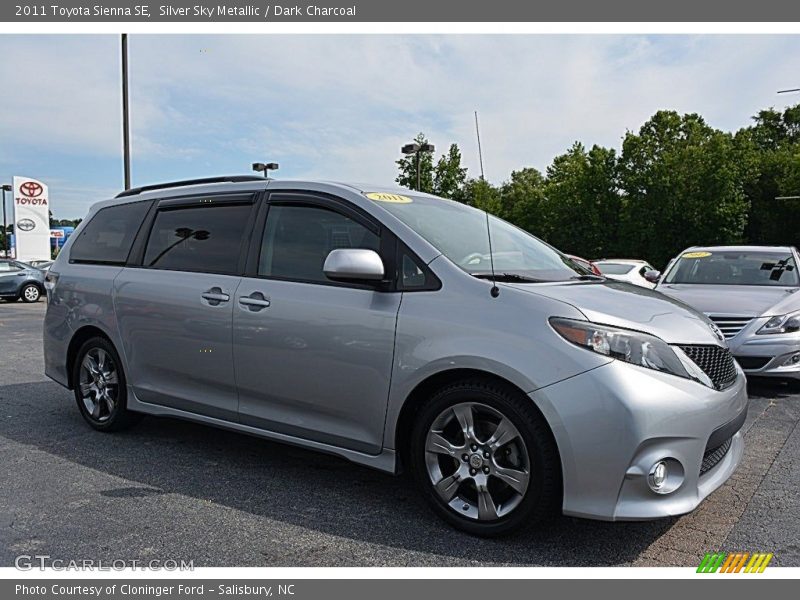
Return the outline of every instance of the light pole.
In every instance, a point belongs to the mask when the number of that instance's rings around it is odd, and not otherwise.
[[[130,145],[130,127],[129,110],[128,77],[128,45],[127,34],[121,34],[121,60],[122,82],[122,108],[123,130],[123,148],[124,170],[124,186],[126,190],[131,188],[131,168]]]
[[[416,187],[416,191],[420,191],[421,185],[420,162],[420,154],[423,152],[428,152],[432,153],[435,152],[435,146],[429,143],[421,144],[415,142],[405,145],[401,148],[401,152],[407,156],[415,155],[416,163],[416,176],[417,182]]]
[[[279,170],[279,164],[274,162],[270,163],[261,163],[257,162],[252,164],[252,170],[258,172],[263,172],[265,180],[269,178],[269,170]]]
[[[12,186],[8,184],[2,184],[2,202],[3,206],[2,210],[3,214],[3,223],[4,245],[4,257],[8,258],[9,251],[8,234],[7,225],[6,202],[6,191],[12,191]]]

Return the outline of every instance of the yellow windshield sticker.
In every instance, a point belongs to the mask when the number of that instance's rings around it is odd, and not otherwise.
[[[412,203],[412,199],[407,196],[389,193],[377,192],[374,192],[365,194],[367,198],[372,200],[381,202],[398,203]]]
[[[711,256],[712,254],[711,252],[703,251],[698,251],[696,252],[690,252],[682,254],[682,258],[690,259],[701,258],[705,258]]]

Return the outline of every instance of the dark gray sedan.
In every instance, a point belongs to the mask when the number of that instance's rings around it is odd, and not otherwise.
[[[0,259],[0,299],[11,301],[21,300],[27,303],[37,302],[44,292],[44,281],[46,272],[22,262],[8,259]]]
[[[774,377],[800,382],[800,277],[797,270],[798,253],[796,248],[785,246],[719,246],[688,248],[671,263],[656,289],[660,292],[682,301],[707,315],[719,328],[734,355],[747,375]]]

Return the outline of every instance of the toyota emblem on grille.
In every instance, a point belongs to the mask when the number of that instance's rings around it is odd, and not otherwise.
[[[18,221],[17,226],[20,231],[28,232],[33,230],[37,226],[33,220],[25,218]]]
[[[24,196],[31,197],[37,197],[43,193],[43,186],[36,182],[32,181],[28,181],[20,184],[20,191]]]

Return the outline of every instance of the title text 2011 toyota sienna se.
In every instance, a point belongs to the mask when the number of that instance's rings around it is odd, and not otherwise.
[[[229,177],[134,189],[95,205],[50,269],[44,335],[47,376],[72,389],[83,417],[96,430],[111,431],[130,424],[139,413],[183,418],[331,453],[386,471],[409,469],[436,513],[455,526],[481,536],[514,532],[555,512],[607,520],[649,519],[688,512],[730,476],[743,456],[742,426],[748,406],[744,375],[732,358],[719,331],[702,314],[650,290],[597,277],[535,237],[477,209],[421,193],[328,183],[254,180],[249,177]]]

